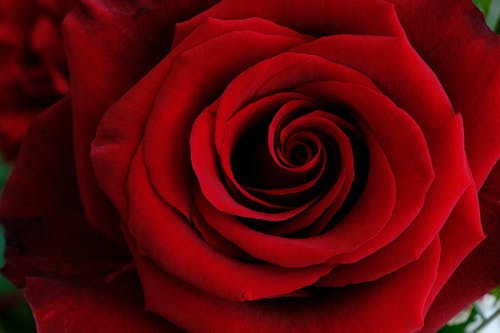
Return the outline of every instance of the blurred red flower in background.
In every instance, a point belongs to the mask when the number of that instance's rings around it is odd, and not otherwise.
[[[1,0],[0,5],[0,151],[6,159],[13,159],[17,152],[22,137],[29,122],[34,115],[53,103],[68,90],[67,74],[65,57],[61,31],[59,27],[63,18],[72,5],[73,0]]]

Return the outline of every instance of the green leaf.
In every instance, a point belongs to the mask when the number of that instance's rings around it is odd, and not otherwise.
[[[500,286],[498,286],[498,287],[491,291],[490,293],[496,297],[498,301],[499,299],[500,301]]]
[[[28,329],[35,328],[35,324],[33,319],[32,312],[29,306],[26,302],[22,302],[17,306],[10,311],[9,316],[11,320],[17,323],[16,327]]]
[[[5,262],[4,261],[5,243],[5,235],[4,231],[3,226],[0,225],[0,268],[2,268],[3,267]]]
[[[492,0],[473,0],[474,4],[482,11],[480,12],[486,13],[488,10],[491,4]]]
[[[15,290],[14,286],[7,280],[2,276],[0,274],[0,296],[8,294]],[[4,261],[5,238],[4,230],[2,226],[0,224],[0,268],[2,268],[5,262]]]
[[[484,16],[487,24],[491,30],[500,33],[500,0],[473,0],[476,6],[480,9]]]
[[[6,163],[0,156],[0,192],[3,187],[4,186],[12,168],[10,164]]]
[[[15,289],[14,285],[2,276],[0,274],[0,297],[12,293]]]
[[[487,13],[485,13],[486,22],[490,28],[498,33],[500,33],[500,0],[490,0],[491,2]]]
[[[16,332],[22,333],[20,332],[26,333],[31,332],[35,333],[36,327],[32,314],[31,310],[26,302],[23,302],[9,309],[2,314],[2,324],[5,328],[7,332],[18,333]]]
[[[15,290],[14,286],[7,280],[2,276],[0,274],[0,298],[4,295],[9,294],[14,290]],[[5,239],[4,230],[2,226],[0,226],[0,268],[3,267],[4,263],[4,257]]]

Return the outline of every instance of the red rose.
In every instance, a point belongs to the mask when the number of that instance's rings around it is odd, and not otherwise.
[[[65,56],[59,25],[72,4],[73,0],[3,0],[0,4],[0,151],[5,157],[12,159],[17,152],[22,137],[29,122],[35,114],[53,103],[68,91]]]
[[[5,192],[0,210],[8,235],[6,275],[26,289],[41,332],[165,332],[179,330],[196,332],[433,332],[463,307],[499,283],[499,227],[500,77],[491,75],[500,69],[500,39],[488,30],[470,1],[384,1],[380,0],[290,1],[223,1],[209,8],[212,1],[85,1],[64,20],[71,79],[69,96],[41,115],[31,129]],[[481,212],[477,193],[481,187]]]

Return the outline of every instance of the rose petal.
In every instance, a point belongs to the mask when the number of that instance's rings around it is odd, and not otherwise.
[[[247,194],[247,198],[259,204],[267,206],[271,208],[283,208],[276,213],[261,211],[246,207],[235,199],[223,180],[219,175],[219,162],[214,141],[214,129],[216,116],[209,107],[198,116],[193,125],[190,135],[191,159],[192,166],[200,184],[202,190],[211,201],[216,203],[221,210],[226,211],[230,211],[240,216],[244,216],[258,218],[267,221],[278,221],[287,219],[295,215],[299,212],[305,209],[305,207],[300,207],[286,211],[282,211],[284,207],[267,203],[259,199],[245,191],[241,185],[237,186],[228,161],[230,153],[226,152],[222,157],[222,167],[226,172],[228,178],[237,189],[243,189],[242,194]],[[259,107],[264,108],[263,103],[269,102],[269,99],[264,99],[259,103],[249,106],[250,110],[261,111],[253,107]],[[289,96],[283,95],[276,95],[270,99],[281,101]],[[230,135],[227,141],[232,141]],[[237,132],[233,134],[237,137]]]
[[[479,194],[481,211],[481,219],[486,238],[460,265],[446,284],[430,307],[423,332],[434,332],[441,327],[453,316],[461,310],[486,293],[499,285],[500,281],[500,265],[498,265],[498,255],[500,251],[500,206],[499,202],[500,194],[500,165],[498,161]],[[442,238],[454,236],[447,234]],[[442,232],[448,231],[446,226]],[[455,244],[450,241],[450,245]]]
[[[105,196],[97,187],[90,158],[90,144],[94,138],[99,121],[106,109],[149,70],[168,52],[175,23],[202,10],[213,2],[210,0],[181,2],[175,1],[161,2],[141,1],[132,5],[131,1],[106,0],[108,1],[85,0],[65,19],[64,30],[71,80],[71,90],[73,98],[73,104],[75,135],[75,153],[79,186],[86,213],[91,224],[116,239],[120,239],[119,222],[114,210]]]
[[[247,104],[269,95],[281,92],[293,91],[295,86],[304,83],[318,81],[337,81],[357,84],[377,90],[375,84],[365,75],[347,66],[328,61],[320,56],[285,52],[272,58],[263,61],[240,74],[224,91],[217,112],[217,126],[215,135],[216,145],[219,151],[221,144],[226,123]]]
[[[92,158],[98,182],[124,217],[127,213],[126,200],[124,196],[130,160],[143,136],[144,128],[154,104],[156,95],[176,58],[183,53],[195,47],[211,41],[213,39],[239,29],[255,25],[255,19],[240,21],[223,21],[210,19],[193,32],[179,45],[170,52],[168,57],[164,58],[156,67],[109,109],[104,115],[100,123],[92,148]],[[260,27],[263,33],[277,30],[282,34],[284,29],[271,23],[260,22],[264,24]],[[185,186],[176,191],[184,190]],[[300,36],[294,33],[295,37]],[[178,138],[173,141],[177,142]],[[291,33],[287,30],[287,34]]]
[[[260,63],[252,67],[237,77],[224,92],[219,104],[214,112],[216,112],[215,145],[220,155],[227,125],[238,112],[253,100],[257,100],[273,93],[288,90],[295,85],[304,81],[334,79],[362,84],[370,87],[374,87],[372,82],[361,74],[347,67],[331,63],[319,57],[288,53],[285,53]],[[198,178],[207,198],[219,209],[241,215],[244,211],[245,216],[257,217],[266,220],[276,220],[279,214],[256,215],[255,211],[247,209],[236,203],[221,181],[213,181],[218,173],[218,164],[215,158],[215,154],[204,148],[204,142],[211,141],[210,118],[206,114],[203,118],[205,122],[202,127],[206,132],[202,139],[194,137],[197,143],[193,148],[199,153],[192,154],[201,167],[197,168],[198,163],[194,163],[195,172],[209,172],[202,175],[198,174]],[[290,211],[279,216],[281,220],[295,215],[297,211]],[[231,176],[224,164],[224,158],[228,154],[222,154],[222,167]],[[212,166],[211,173],[206,169]],[[218,193],[212,196],[208,193]],[[207,158],[210,163],[206,166]],[[174,142],[171,138],[168,142]],[[175,162],[172,159],[170,165]],[[180,170],[176,171],[179,176]],[[205,112],[212,112],[207,109]]]
[[[321,263],[340,253],[352,251],[368,240],[375,236],[384,226],[390,217],[394,207],[395,197],[395,187],[392,173],[384,154],[374,140],[370,140],[373,166],[370,170],[367,186],[360,199],[350,213],[346,215],[341,223],[323,235],[300,239],[289,238],[270,235],[254,230],[244,225],[233,216],[221,213],[208,203],[200,193],[194,193],[198,208],[203,210],[203,214],[210,225],[229,240],[257,258],[287,267],[300,267]],[[376,196],[381,187],[386,187],[387,191],[384,196]],[[297,218],[308,219],[308,214]],[[292,220],[287,223],[296,223]]]
[[[201,183],[201,187],[209,201],[214,201],[219,204],[219,208],[223,211],[230,212],[237,216],[249,217],[265,221],[279,221],[291,218],[313,204],[311,202],[290,210],[276,213],[259,211],[246,207],[233,199],[226,188],[224,183],[218,179],[217,162],[215,159],[215,152],[213,139],[213,132],[215,116],[211,113],[205,110],[198,118],[193,127],[191,138],[192,156],[193,167]],[[228,163],[226,157],[232,153],[225,151],[223,144],[222,153],[222,163]],[[238,131],[230,133],[235,135],[228,134],[228,138],[226,141],[231,146],[234,137]],[[267,135],[263,136],[267,139]],[[232,176],[229,176],[230,181]]]
[[[260,61],[304,42],[301,36],[293,38],[286,36],[265,34],[251,31],[236,31],[227,33],[195,47],[183,53],[173,61],[172,67],[158,94],[145,131],[144,147],[148,170],[155,188],[165,200],[185,214],[189,214],[189,208],[192,171],[190,167],[189,140],[191,127],[197,115],[207,106],[215,100],[224,88],[238,73]],[[200,56],[204,58],[203,62],[199,62]]]
[[[20,286],[26,276],[59,276],[90,279],[100,277],[116,269],[129,260],[126,250],[87,225],[79,198],[75,177],[75,170],[73,158],[70,99],[66,98],[39,116],[28,131],[22,151],[18,158],[15,168],[3,192],[0,210],[1,223],[6,227],[7,236],[6,267],[3,273]]]
[[[174,40],[175,45],[198,26],[202,22],[209,17],[225,19],[237,19],[255,17],[263,18],[302,33],[313,35],[352,34],[382,35],[389,36],[403,36],[404,34],[392,5],[384,1],[374,0],[351,0],[321,1],[311,5],[308,1],[298,0],[278,0],[274,1],[256,0],[250,3],[244,0],[232,0],[230,1],[223,1],[188,21],[178,24]]]
[[[193,209],[191,216],[193,226],[199,233],[210,247],[228,257],[237,258],[245,260],[252,260],[245,252],[229,241],[220,235],[220,234],[204,221],[203,217],[201,216],[199,212]]]
[[[390,0],[395,3],[397,12],[414,47],[438,76],[454,106],[455,111],[461,113],[464,120],[466,150],[470,166],[478,189],[480,188],[500,156],[500,118],[498,114],[500,103],[500,36],[491,31],[485,24],[483,16],[470,0],[445,0],[441,1],[425,0],[420,1]],[[442,20],[443,13],[454,19]]]
[[[330,291],[320,290],[315,297],[247,302],[231,302],[203,292],[161,271],[144,258],[136,258],[148,308],[166,318],[184,330],[192,332],[203,332],[210,331],[224,333],[245,332],[260,332],[264,333],[279,332],[301,333],[306,332],[331,332],[334,326],[336,332],[351,332],[364,331],[369,326],[371,332],[411,332],[420,328],[423,322],[423,309],[428,294],[436,276],[440,248],[438,239],[433,244],[418,261],[393,274],[374,282]],[[175,298],[175,302],[168,301]]]
[[[142,297],[139,284],[135,277],[127,276],[106,285],[90,285],[39,278],[29,278],[27,284],[26,297],[32,308],[39,333],[86,333],[90,332],[101,333],[117,332],[130,333],[144,332],[159,333],[181,332],[181,330],[159,317],[145,311],[142,305]]]
[[[275,114],[288,110],[311,108],[312,104],[303,95],[291,93],[281,93],[264,98],[248,105],[242,110],[233,116],[225,125],[224,136],[222,146],[218,147],[218,157],[220,161],[220,166],[231,184],[244,194],[248,191],[256,196],[257,200],[266,202],[266,200],[260,200],[261,194],[276,192],[285,187],[289,189],[288,193],[295,193],[306,184],[312,182],[321,174],[320,169],[324,168],[324,162],[319,152],[306,163],[300,166],[292,166],[285,160],[276,156],[282,150],[268,138],[274,138],[277,134],[270,120]],[[215,147],[214,137],[215,131],[215,122],[210,133],[211,138],[210,142]],[[299,206],[283,202],[277,207],[290,208]],[[285,98],[277,99],[278,95]],[[194,126],[191,134],[194,135]],[[243,185],[238,184],[241,180]],[[274,103],[270,104],[271,99]]]
[[[154,191],[148,177],[141,148],[133,160],[129,177],[128,190],[130,202],[130,217],[127,222],[130,232],[140,248],[140,252],[144,253],[164,270],[197,287],[224,298],[234,301],[243,301],[283,295],[312,284],[321,276],[327,273],[331,268],[326,265],[320,265],[299,269],[286,269],[265,264],[251,264],[225,257],[210,247],[198,236],[184,216],[163,200]]]
[[[396,184],[396,206],[390,222],[381,234],[363,246],[360,250],[337,257],[338,262],[347,262],[356,260],[370,254],[365,245],[373,251],[386,245],[388,240],[397,237],[404,229],[408,227],[423,206],[425,198],[434,178],[434,172],[426,140],[419,126],[402,110],[397,107],[386,97],[370,89],[357,85],[327,81],[321,82],[304,84],[297,87],[297,91],[332,104],[344,105],[352,110],[353,117],[360,123],[365,134],[369,131],[376,141],[383,151],[390,165]],[[374,193],[379,193],[386,190],[383,185],[375,188]],[[375,195],[359,198],[366,200],[373,200],[379,196]],[[349,228],[348,224],[341,220],[341,226]],[[406,149],[401,149],[402,144]],[[355,206],[352,211],[356,210]]]
[[[439,234],[441,242],[441,255],[437,279],[435,283],[428,299],[426,309],[430,306],[439,292],[458,266],[464,259],[485,237],[482,230],[479,209],[479,203],[475,186],[471,185],[466,191],[455,207],[447,222]]]
[[[370,78],[382,92],[386,96],[390,98],[392,102],[409,114],[419,125],[426,136],[430,131],[446,122],[454,113],[449,100],[438,78],[414,50],[409,42],[404,38],[394,37],[337,35],[320,38],[310,43],[301,45],[291,51],[324,57],[332,62],[348,66]],[[364,52],[359,52],[360,48]]]
[[[472,182],[464,154],[461,117],[457,114],[440,132],[440,140],[430,140],[436,143],[429,147],[432,155],[436,177],[426,196],[422,209],[411,224],[391,243],[387,243],[388,237],[393,237],[394,225],[388,222],[388,229],[380,231],[379,237],[365,244],[353,253],[344,256],[341,261],[351,262],[364,257],[375,248],[380,250],[361,260],[349,265],[341,266],[337,272],[329,277],[329,285],[341,286],[347,283],[354,283],[372,280],[396,270],[419,257],[420,255],[438,234],[461,196]]]

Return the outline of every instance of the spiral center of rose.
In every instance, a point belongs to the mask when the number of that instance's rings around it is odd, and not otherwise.
[[[311,148],[315,148],[313,147],[309,147],[306,143],[300,142],[289,145],[289,149],[287,151],[287,157],[292,164],[296,166],[299,166],[304,164],[309,161],[314,154],[314,153]]]
[[[221,185],[229,196],[221,203],[202,182],[206,199],[220,211],[231,215],[249,227],[264,233],[296,238],[307,237],[328,231],[347,213],[363,187],[368,170],[368,156],[364,139],[354,120],[349,118],[350,111],[347,107],[317,103],[306,97],[283,100],[283,96],[276,94],[259,100],[244,107],[219,128],[220,133],[224,133],[217,148],[217,173],[212,176],[221,178]]]

